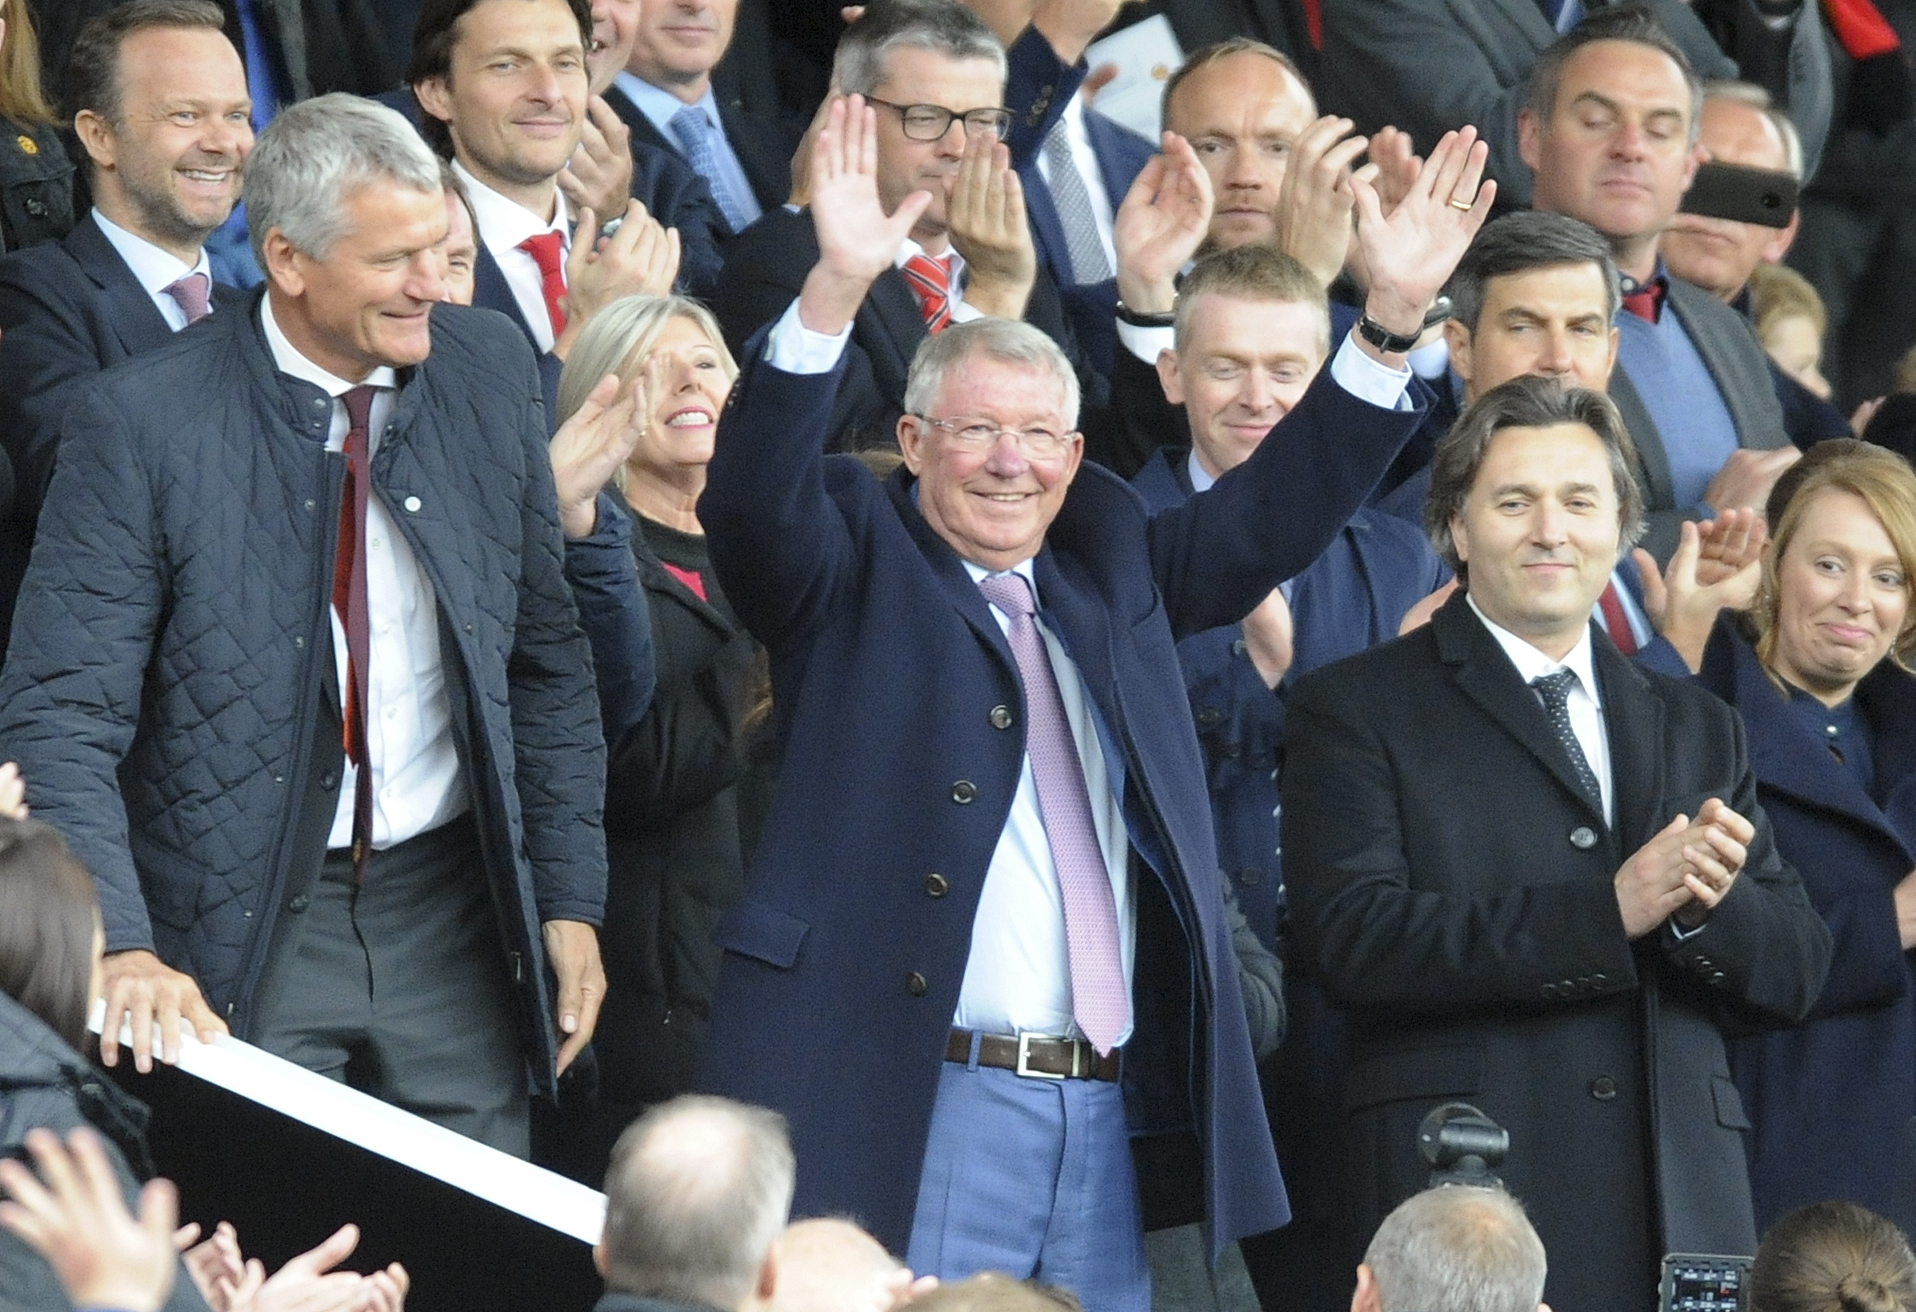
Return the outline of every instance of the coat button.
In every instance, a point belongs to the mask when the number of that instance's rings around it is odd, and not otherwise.
[[[290,899],[287,905],[287,910],[292,913],[300,913],[306,910],[310,904],[308,896],[304,894],[299,894]]]
[[[1617,1083],[1613,1078],[1606,1075],[1597,1077],[1591,1082],[1589,1089],[1591,1096],[1595,1099],[1601,1101],[1610,1101],[1616,1098],[1618,1091]]]
[[[1242,869],[1238,876],[1238,881],[1242,886],[1249,887],[1254,886],[1260,882],[1263,873],[1260,869],[1253,867]]]
[[[999,730],[1009,729],[1013,721],[1012,714],[1007,706],[999,705],[992,708],[989,714],[989,721],[992,727]]]
[[[909,973],[906,979],[906,987],[908,992],[915,997],[923,997],[928,991],[928,981],[922,973],[914,971]]]
[[[952,800],[959,804],[968,804],[974,801],[977,795],[977,786],[969,780],[959,780],[953,784],[951,791]]]
[[[1546,983],[1541,986],[1541,996],[1548,1000],[1554,1000],[1558,995],[1558,988],[1556,984]]]
[[[1597,842],[1597,836],[1593,829],[1587,826],[1580,826],[1571,831],[1568,837],[1571,844],[1579,850],[1587,850],[1595,846]]]
[[[1723,984],[1726,978],[1725,972],[1718,970],[1711,973],[1709,977],[1709,982],[1716,984]]]
[[[420,498],[416,495],[406,497],[403,503],[404,507],[408,512],[415,513],[421,509],[422,503]]]
[[[328,770],[321,775],[319,782],[323,790],[331,791],[338,784],[337,776],[334,771]]]
[[[943,898],[949,891],[949,881],[942,875],[934,872],[927,875],[924,884],[925,890],[929,896],[936,898]]]

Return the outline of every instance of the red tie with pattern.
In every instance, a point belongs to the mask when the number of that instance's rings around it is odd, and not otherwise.
[[[918,302],[929,332],[940,332],[951,323],[951,280],[948,259],[935,259],[921,253],[912,255],[901,269]]]
[[[517,247],[529,253],[541,271],[543,294],[554,339],[564,333],[567,321],[561,302],[567,290],[564,275],[564,237],[559,232],[548,232],[529,237]]]
[[[347,468],[342,498],[332,602],[348,635],[348,677],[343,709],[345,755],[357,768],[352,845],[355,882],[363,884],[370,852],[372,817],[372,772],[367,745],[366,707],[369,695],[370,633],[366,554],[366,533],[370,488],[369,465],[369,415],[376,387],[361,385],[342,395],[350,421],[345,446]]]

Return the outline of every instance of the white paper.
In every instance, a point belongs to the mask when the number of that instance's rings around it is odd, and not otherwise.
[[[178,1069],[588,1244],[598,1241],[606,1212],[604,1194],[507,1154],[226,1035],[204,1045],[189,1029],[182,1032]],[[96,1002],[89,1025],[98,1034],[104,1019],[104,1002]],[[120,1039],[124,1060],[130,1060],[131,1026],[124,1022]],[[152,1046],[157,1058],[160,1042],[157,1024]]]
[[[1116,78],[1097,92],[1093,101],[1094,109],[1155,144],[1161,137],[1161,99],[1165,83],[1182,62],[1184,55],[1168,19],[1160,13],[1092,44],[1084,55],[1091,70],[1113,63],[1119,70]]]

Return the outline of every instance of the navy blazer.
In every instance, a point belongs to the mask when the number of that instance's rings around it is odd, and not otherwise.
[[[565,363],[549,351],[542,350],[508,282],[482,239],[477,245],[472,306],[497,312],[507,317],[523,334],[535,353],[542,388],[548,431],[556,431],[557,424],[559,384]]]
[[[1916,974],[1900,941],[1892,890],[1916,865],[1916,680],[1885,659],[1860,683],[1854,697],[1871,734],[1876,780],[1873,796],[1831,754],[1770,681],[1742,631],[1727,617],[1712,636],[1699,680],[1738,709],[1746,726],[1759,799],[1774,828],[1778,850],[1799,872],[1811,901],[1835,937],[1831,969],[1816,1008],[1799,1027],[1743,1038],[1732,1049],[1733,1069],[1752,1122],[1749,1150],[1753,1200],[1760,1229],[1799,1205],[1830,1198],[1853,1201],[1909,1226],[1910,1132],[1916,1113]]]
[[[841,374],[788,375],[763,362],[762,336],[744,351],[745,372],[724,417],[700,512],[725,594],[771,655],[775,722],[786,761],[750,872],[746,899],[720,926],[725,949],[701,1085],[785,1112],[799,1163],[797,1213],[854,1213],[896,1252],[908,1239],[934,1094],[969,951],[975,908],[1024,763],[1021,690],[1007,641],[958,556],[919,514],[903,470],[883,485],[852,458],[821,455]],[[1205,1156],[1206,1212],[1214,1245],[1281,1225],[1289,1212],[1261,1110],[1211,831],[1201,756],[1179,685],[1175,637],[1230,622],[1321,553],[1417,422],[1417,412],[1372,408],[1322,378],[1291,415],[1307,440],[1269,444],[1190,504],[1150,517],[1137,494],[1096,464],[1082,464],[1035,563],[1043,619],[1071,653],[1096,708],[1133,848],[1139,931],[1125,1087],[1135,1133],[1195,1134]]]
[[[734,152],[761,211],[770,211],[788,202],[792,189],[791,162],[804,126],[758,116],[720,101],[718,108],[725,137]],[[630,130],[633,140],[685,160],[678,142],[662,132],[616,84],[604,93],[604,98]],[[730,237],[731,233],[720,210],[719,231]]]
[[[1099,372],[1110,377],[1119,345],[1115,330],[1116,276],[1091,284],[1073,284],[1064,231],[1047,183],[1040,172],[1035,155],[1019,167],[1032,234],[1040,262],[1059,287],[1061,299],[1087,357]],[[1140,171],[1156,151],[1154,144],[1089,108],[1083,117],[1098,163],[1101,180],[1114,214]]]
[[[62,240],[13,252],[0,259],[0,407],[0,446],[12,468],[14,487],[10,512],[0,523],[0,654],[5,650],[16,595],[25,570],[40,507],[51,479],[62,418],[71,402],[100,371],[174,340],[174,331],[89,212]],[[215,282],[211,294],[215,310],[230,312],[245,305],[246,294]]]

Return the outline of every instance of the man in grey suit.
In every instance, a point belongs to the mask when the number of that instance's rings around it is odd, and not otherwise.
[[[1709,293],[1667,273],[1657,248],[1696,172],[1702,86],[1680,47],[1643,11],[1617,10],[1593,16],[1539,57],[1518,123],[1523,160],[1534,171],[1534,208],[1580,218],[1609,240],[1623,281],[1624,311],[1617,316],[1620,365],[1609,389],[1637,446],[1638,471],[1650,516],[1644,544],[1661,562],[1675,550],[1681,522],[1744,507],[1760,509],[1776,476],[1794,459],[1764,353],[1747,321]]]
[[[1321,92],[1328,106],[1355,119],[1362,133],[1395,123],[1425,149],[1447,130],[1475,124],[1491,147],[1490,173],[1499,183],[1505,206],[1530,204],[1530,179],[1518,151],[1518,119],[1531,73],[1542,52],[1586,14],[1613,8],[1617,0],[1322,0]],[[1726,54],[1689,0],[1646,0],[1645,5],[1703,76],[1714,79],[1739,77],[1762,84],[1787,108],[1805,143],[1812,174],[1832,117],[1830,56],[1815,6],[1765,0],[1734,0],[1714,6],[1736,59]]]

